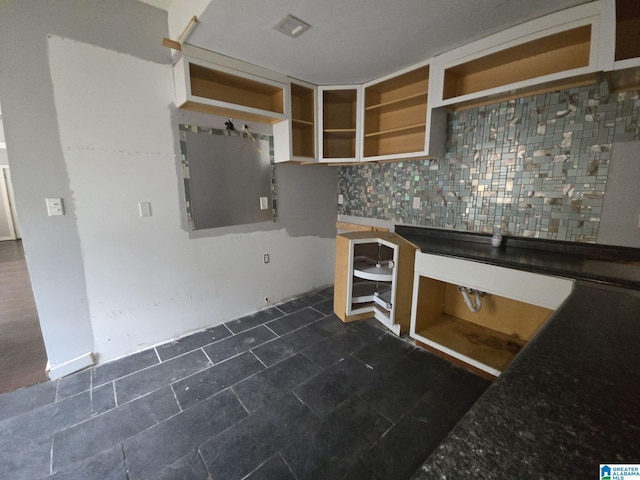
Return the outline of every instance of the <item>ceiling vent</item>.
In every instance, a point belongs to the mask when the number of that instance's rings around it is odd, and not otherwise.
[[[288,36],[295,38],[299,36],[312,26],[303,21],[289,14],[273,28],[274,29]]]

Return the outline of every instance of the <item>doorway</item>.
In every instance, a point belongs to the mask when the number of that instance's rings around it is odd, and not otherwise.
[[[0,164],[0,380],[0,394],[42,382],[47,380],[46,371],[47,358],[32,290],[14,202],[9,166]]]

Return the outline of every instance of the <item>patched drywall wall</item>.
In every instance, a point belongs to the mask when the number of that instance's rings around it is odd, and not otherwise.
[[[159,42],[167,33],[167,13],[135,1],[93,2],[67,0],[53,4],[27,1],[0,5],[0,92],[18,206],[24,228],[24,242],[47,351],[51,364],[60,364],[93,350],[102,362],[259,309],[266,297],[275,302],[333,282],[336,171],[325,167],[277,166],[277,173],[281,196],[279,221],[260,231],[231,232],[191,240],[181,224],[178,123],[194,123],[219,129],[225,119],[175,109],[170,54]],[[62,196],[66,209],[65,217],[46,217],[45,196]],[[138,213],[138,201],[151,202],[153,216],[141,218]],[[270,253],[271,263],[263,264],[263,253]]]

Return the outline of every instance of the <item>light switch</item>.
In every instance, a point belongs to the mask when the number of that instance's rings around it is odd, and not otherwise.
[[[262,210],[266,210],[269,208],[269,204],[268,197],[260,197],[260,209]]]
[[[413,197],[413,209],[420,209],[420,203],[421,198],[419,197]]]
[[[338,197],[338,203],[339,205],[343,205],[344,203],[344,198],[343,194],[339,194]]]
[[[64,209],[63,202],[62,198],[45,198],[48,216],[60,216],[64,215]]]
[[[139,202],[138,204],[140,217],[149,217],[152,215],[150,202]]]

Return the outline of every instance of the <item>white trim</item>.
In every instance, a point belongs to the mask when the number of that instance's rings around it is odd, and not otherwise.
[[[0,208],[4,208],[7,222],[9,236],[3,237],[5,236],[0,237],[0,241],[9,240],[13,240],[17,239],[14,223],[13,213],[9,196],[9,190],[6,172],[9,172],[9,165],[0,165]]]
[[[92,352],[88,352],[75,358],[59,364],[52,366],[47,361],[47,374],[51,380],[56,380],[91,366],[95,364],[94,356]]]

